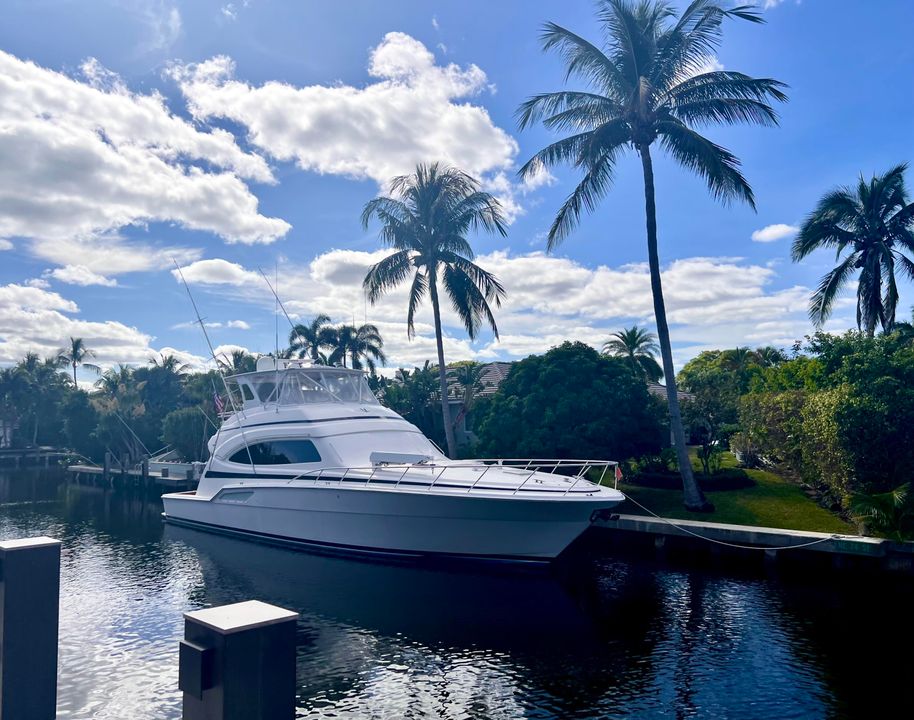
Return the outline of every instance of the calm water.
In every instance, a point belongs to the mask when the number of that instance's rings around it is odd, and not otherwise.
[[[63,540],[60,646],[59,718],[180,718],[180,696],[177,690],[177,643],[182,631],[182,611],[255,598],[302,612],[298,633],[299,718],[789,718],[884,717],[906,715],[914,698],[911,587],[851,578],[786,580],[749,574],[744,577],[587,555],[561,573],[506,573],[418,568],[316,556],[162,525],[158,500],[69,485],[52,476],[0,474],[0,539],[46,534]]]

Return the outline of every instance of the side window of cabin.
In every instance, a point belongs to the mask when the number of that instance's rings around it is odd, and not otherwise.
[[[229,458],[229,462],[246,465],[250,465],[252,461],[256,465],[274,465],[308,463],[319,462],[321,458],[319,452],[310,440],[290,439],[258,442],[237,451]]]

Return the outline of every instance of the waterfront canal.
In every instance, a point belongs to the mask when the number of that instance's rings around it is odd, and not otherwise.
[[[177,646],[185,610],[255,598],[298,611],[298,717],[305,718],[804,718],[866,718],[903,715],[912,707],[912,593],[909,581],[841,576],[783,577],[672,567],[587,553],[560,573],[514,573],[420,568],[313,555],[162,525],[158,498],[66,484],[62,476],[29,472],[0,474],[0,540],[46,534],[63,541],[60,622],[59,718],[180,718],[177,683]]]

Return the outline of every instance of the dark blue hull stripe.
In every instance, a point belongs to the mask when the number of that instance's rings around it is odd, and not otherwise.
[[[395,557],[415,560],[436,558],[441,559],[522,563],[541,565],[551,562],[554,558],[533,558],[526,556],[498,555],[481,555],[435,552],[419,552],[307,540],[272,534],[243,530],[202,522],[172,517],[163,512],[165,521],[173,524],[230,536],[237,536],[272,544],[301,549],[320,550],[342,554]]]

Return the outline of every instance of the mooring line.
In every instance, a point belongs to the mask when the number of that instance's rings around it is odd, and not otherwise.
[[[807,542],[792,545],[780,546],[767,546],[745,545],[723,541],[708,537],[695,532],[670,520],[655,513],[624,492],[625,498],[652,516],[674,527],[683,532],[705,541],[716,544],[739,549],[756,550],[761,550],[765,551],[770,550],[777,551],[803,548],[815,545],[832,540],[838,540],[842,537],[837,534]]]

